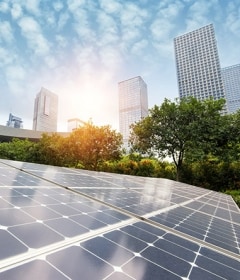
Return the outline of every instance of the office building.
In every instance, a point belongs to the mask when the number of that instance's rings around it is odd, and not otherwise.
[[[9,118],[6,124],[6,126],[16,128],[23,128],[22,122],[23,123],[22,119],[13,115],[10,112],[9,117]]]
[[[41,88],[40,92],[37,95],[35,99],[34,111],[33,122],[33,130],[39,131],[50,132],[56,132],[57,130],[58,105],[58,96],[55,94],[44,88]]]
[[[177,75],[179,94],[180,98],[192,96],[200,100],[204,100],[210,98],[216,99],[225,98],[224,88],[222,79],[220,63],[214,29],[213,24],[208,25],[175,38],[174,39],[174,45],[176,64]]]
[[[128,142],[130,134],[130,125],[140,120],[148,115],[148,104],[147,85],[140,76],[139,76],[118,83],[119,97],[119,126],[120,132],[123,137],[124,148],[128,151]]]
[[[229,66],[229,67],[222,68],[222,75],[225,91],[227,104],[229,113],[234,113],[238,110],[240,109],[240,64],[236,64],[238,65]]]
[[[86,123],[81,120],[77,118],[71,118],[73,119],[69,119],[68,122],[68,132],[71,132],[84,125]]]

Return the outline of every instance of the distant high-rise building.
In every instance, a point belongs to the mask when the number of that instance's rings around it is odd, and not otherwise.
[[[220,63],[214,29],[213,25],[210,24],[198,29],[175,38],[174,39],[174,44],[177,74],[179,94],[180,98],[192,96],[200,100],[204,100],[210,98],[216,99],[225,98],[224,88],[222,79]]]
[[[23,123],[22,119],[13,115],[10,112],[9,117],[9,118],[6,124],[6,126],[16,128],[23,128],[22,122]]]
[[[74,119],[69,119],[68,122],[68,132],[71,132],[75,130],[81,126],[82,126],[86,123],[81,120],[77,118],[72,118]]]
[[[236,64],[238,65],[229,66],[229,67],[222,68],[222,76],[225,89],[226,99],[229,113],[234,113],[238,110],[240,109],[240,64]]]
[[[119,126],[120,132],[123,137],[124,148],[128,149],[128,142],[130,134],[130,125],[140,120],[148,115],[148,101],[147,86],[143,79],[139,76],[118,83],[119,97]]]
[[[49,132],[56,132],[57,130],[58,105],[58,96],[55,94],[44,88],[41,88],[40,92],[37,95],[35,99],[34,111],[33,122],[33,130]]]

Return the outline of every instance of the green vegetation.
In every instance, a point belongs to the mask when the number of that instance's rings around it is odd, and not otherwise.
[[[187,99],[171,101],[166,99],[161,106],[154,106],[149,112],[149,116],[132,125],[132,131],[130,141],[131,153],[125,156],[122,147],[122,136],[108,126],[99,127],[88,123],[74,131],[66,139],[57,134],[49,135],[43,134],[39,142],[35,143],[28,140],[13,139],[10,143],[0,143],[0,158],[46,164],[133,175],[166,178],[183,182],[213,190],[227,193],[232,195],[238,205],[240,200],[240,112],[230,115],[221,114],[224,106],[224,100],[213,101],[215,100],[198,101],[192,97]],[[169,157],[172,161],[165,161]]]
[[[238,206],[239,208],[240,206],[240,190],[229,190],[225,192],[226,194],[231,195]]]

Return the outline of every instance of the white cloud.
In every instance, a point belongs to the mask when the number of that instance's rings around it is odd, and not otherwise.
[[[97,13],[97,21],[100,31],[107,32],[116,33],[117,31],[117,27],[116,22],[113,17],[106,14],[105,12],[101,11]]]
[[[25,7],[27,11],[36,16],[40,15],[40,10],[39,5],[41,0],[24,0],[23,4]]]
[[[77,9],[84,6],[86,3],[86,1],[84,0],[68,0],[67,3],[68,7],[71,12],[75,12],[76,10]]]
[[[142,27],[149,16],[147,10],[143,9],[132,3],[126,3],[120,13],[121,22],[123,26],[128,26],[129,28],[134,27]]]
[[[184,7],[181,1],[174,1],[174,4],[169,1],[161,1],[158,8],[157,7],[157,12],[153,21],[150,27],[151,32],[153,41],[162,44],[164,40],[166,43],[172,39],[171,33],[174,29],[178,20],[178,17]]]
[[[44,13],[44,17],[46,21],[46,23],[48,26],[55,27],[56,25],[56,20],[54,11],[48,11]]]
[[[188,14],[186,21],[186,27],[187,25],[186,31],[190,31],[198,28],[207,24],[211,23],[213,19],[211,15],[213,10],[215,10],[218,5],[218,0],[206,1],[200,0],[202,1],[197,1],[195,2],[189,7]]]
[[[66,13],[62,13],[59,15],[59,19],[57,25],[59,30],[60,29],[61,29],[65,26],[69,19],[70,18],[69,13],[65,12]]]
[[[15,20],[22,16],[22,8],[18,3],[14,3],[12,6],[11,10],[11,14],[14,20],[15,18]]]
[[[1,1],[0,4],[0,11],[5,13],[8,12],[9,8],[8,1]]]
[[[40,27],[38,23],[33,18],[29,17],[25,17],[20,19],[18,23],[21,28],[22,34],[27,40],[27,42],[29,46],[35,54],[42,56],[48,54],[50,47],[48,43],[48,42],[43,35]]]
[[[64,37],[60,35],[56,35],[56,41],[58,45],[62,48],[65,48],[67,46],[68,42],[68,40]]]
[[[89,46],[83,47],[84,46],[79,46],[74,49],[75,58],[77,62],[79,69],[80,72],[85,74],[88,75],[93,73],[93,70],[95,70],[97,65],[97,61],[98,61],[97,55],[93,46]]]
[[[2,40],[8,43],[12,41],[13,39],[13,33],[12,28],[9,22],[5,21],[0,21],[0,41]]]
[[[12,63],[14,59],[14,54],[13,54],[7,50],[3,48],[0,47],[0,67],[3,67],[7,65]]]
[[[40,31],[40,27],[38,23],[31,17],[23,17],[18,23],[21,28],[23,33],[39,33]]]
[[[110,71],[114,73],[112,74],[116,74],[114,72],[119,68],[120,68],[122,61],[121,52],[116,48],[113,47],[115,46],[109,46],[102,49],[100,50],[99,55],[100,53],[101,62],[103,66],[105,71]]]
[[[111,44],[116,45],[119,39],[119,34],[117,25],[115,21],[114,22],[114,18],[106,14],[105,12],[101,11],[100,11],[97,16],[98,30],[98,45],[102,47],[102,46]]]
[[[239,32],[240,28],[240,6],[238,2],[238,4],[233,2],[229,2],[227,6],[227,10],[226,25],[229,30],[237,36],[239,37],[240,36]]]
[[[169,20],[173,19],[181,12],[184,7],[184,4],[180,1],[175,1],[175,0],[171,2],[172,1],[166,0],[168,1],[161,1],[159,4],[158,16],[163,17]]]
[[[148,41],[144,39],[140,41],[135,43],[132,48],[131,53],[133,53],[135,55],[141,55],[145,53],[144,51],[145,49],[148,45]]]
[[[150,27],[151,33],[153,37],[153,41],[154,40],[158,41],[165,40],[170,37],[169,36],[170,32],[173,30],[174,26],[170,21],[166,21],[165,19],[160,18],[155,20]]]
[[[120,25],[119,30],[120,36],[120,40],[119,47],[121,47],[122,51],[125,55],[128,55],[134,44],[139,41],[143,39],[143,37],[148,38],[148,28],[150,17],[150,16],[149,12],[145,9],[133,3],[124,3],[119,15]]]
[[[62,2],[60,1],[56,1],[58,2],[53,2],[53,4],[52,4],[54,9],[55,9],[56,12],[58,12],[63,9],[64,6]]]
[[[122,8],[122,5],[119,1],[115,0],[109,1],[110,0],[100,0],[100,5],[103,10],[107,13],[111,14],[115,13],[119,13]]]

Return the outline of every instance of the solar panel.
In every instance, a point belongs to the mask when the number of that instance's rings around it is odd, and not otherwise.
[[[240,211],[230,196],[212,191],[164,179],[148,178],[49,166],[29,163],[1,160],[0,169],[0,279],[56,279],[195,279],[240,279]]]

